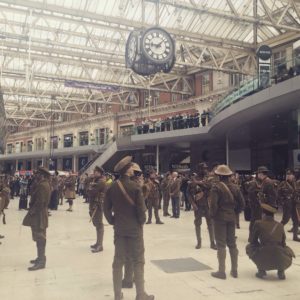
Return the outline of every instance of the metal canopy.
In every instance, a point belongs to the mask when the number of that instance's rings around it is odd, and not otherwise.
[[[300,34],[300,5],[298,1],[288,0],[118,0],[34,0],[0,0],[0,43],[1,85],[4,95],[6,114],[12,126],[36,126],[47,122],[54,117],[57,122],[67,118],[62,116],[77,114],[86,117],[106,111],[108,105],[118,104],[124,107],[129,105],[134,107],[139,105],[139,90],[177,93],[189,96],[193,91],[189,76],[200,70],[212,70],[248,74],[253,74],[255,70],[255,51],[258,45],[264,43],[274,44],[299,38]],[[125,67],[124,57],[126,41],[130,30],[157,25],[168,30],[176,38],[177,54],[177,62],[171,74],[158,74],[150,78],[145,78],[137,75]],[[65,80],[71,80],[88,87],[84,88],[65,86]],[[89,84],[98,85],[98,88],[91,88]]]

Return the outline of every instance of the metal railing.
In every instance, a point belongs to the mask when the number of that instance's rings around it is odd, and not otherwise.
[[[280,82],[287,80],[296,76],[300,75],[300,62],[295,59],[291,59],[293,60],[286,61],[282,63],[272,67],[272,71],[268,75],[268,79],[269,83],[264,85],[260,83],[259,76],[254,76],[253,79],[247,81],[241,84],[237,89],[230,93],[212,106],[211,109],[214,117],[216,115],[226,108],[248,96],[270,87],[271,86]]]

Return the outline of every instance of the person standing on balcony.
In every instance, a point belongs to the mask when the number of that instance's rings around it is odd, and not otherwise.
[[[96,233],[97,239],[95,244],[91,246],[93,253],[97,253],[103,251],[103,238],[104,234],[103,215],[103,203],[107,188],[106,179],[104,175],[104,169],[100,167],[96,166],[94,170],[94,175],[93,180],[89,184],[88,190],[89,200],[90,198],[89,207],[89,213],[93,224],[96,229]]]
[[[72,176],[70,171],[67,176],[64,183],[65,185],[64,192],[65,198],[66,198],[69,205],[69,207],[67,210],[67,211],[72,212],[73,210],[73,201],[76,197],[75,190],[76,180],[75,176]]]

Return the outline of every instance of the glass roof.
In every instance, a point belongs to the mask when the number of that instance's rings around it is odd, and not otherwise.
[[[220,69],[217,62],[227,56],[230,50],[233,56],[255,53],[256,45],[268,42],[288,33],[300,34],[300,5],[298,1],[284,0],[141,0],[17,0],[0,0],[0,61],[2,65],[1,86],[8,91],[20,87],[32,92],[27,101],[35,97],[33,92],[37,89],[47,91],[49,95],[54,92],[70,94],[79,92],[64,85],[64,80],[80,80],[104,84],[117,84],[125,89],[134,87],[143,88],[149,84],[142,78],[125,68],[125,44],[130,31],[134,29],[158,25],[169,31],[176,41],[177,56],[179,58],[171,74],[163,74],[159,77],[167,82],[174,79],[184,72],[196,71],[211,67]],[[193,61],[188,58],[192,55],[198,58],[200,65],[194,66]],[[232,65],[235,58],[230,57]],[[85,96],[87,91],[80,91]],[[179,59],[183,55],[187,59]],[[155,14],[159,10],[159,17]]]

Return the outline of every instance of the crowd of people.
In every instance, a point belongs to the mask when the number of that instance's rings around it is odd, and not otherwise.
[[[93,253],[102,253],[104,232],[103,217],[114,227],[115,254],[113,264],[113,280],[115,300],[123,299],[122,288],[132,288],[135,283],[138,300],[152,300],[155,296],[146,294],[144,283],[144,253],[143,224],[152,224],[153,216],[157,225],[163,225],[161,216],[179,219],[183,205],[186,212],[194,211],[195,249],[201,249],[202,245],[201,225],[204,217],[209,235],[211,249],[217,251],[218,271],[210,273],[213,277],[226,280],[226,246],[229,250],[231,265],[230,275],[234,278],[238,277],[238,250],[236,240],[238,236],[236,229],[240,228],[239,215],[244,211],[245,219],[250,221],[248,243],[246,253],[257,266],[256,278],[264,278],[269,270],[277,270],[278,279],[286,279],[285,270],[291,265],[294,255],[293,250],[286,245],[285,225],[292,219],[293,225],[291,230],[294,241],[299,242],[300,180],[300,171],[287,170],[284,180],[280,181],[272,179],[267,175],[271,172],[265,167],[259,167],[254,175],[240,176],[232,172],[227,165],[214,164],[210,170],[205,162],[199,164],[195,173],[187,174],[179,174],[174,171],[159,176],[154,169],[143,173],[139,165],[133,162],[132,157],[128,156],[118,162],[114,169],[115,175],[106,172],[100,167],[95,167],[92,175],[84,174],[78,177],[71,173],[66,176],[61,176],[56,172],[52,174],[42,166],[30,178],[2,176],[0,183],[0,213],[3,213],[8,206],[10,198],[15,196],[30,195],[30,201],[28,211],[22,225],[31,227],[33,239],[36,242],[38,257],[31,261],[30,271],[42,269],[46,267],[46,230],[48,226],[49,210],[57,210],[59,204],[63,204],[62,200],[64,197],[69,204],[68,211],[72,212],[76,193],[82,196],[89,205],[89,217],[96,231],[96,243],[90,246]],[[281,222],[275,222],[274,215],[282,206],[283,213]]]
[[[177,114],[173,116],[170,116],[164,119],[148,120],[144,121],[136,126],[136,134],[144,134],[151,133],[168,131],[182,129],[201,127],[207,126],[210,121],[212,117],[212,114],[210,110],[204,110],[201,114],[197,113],[191,114]]]

